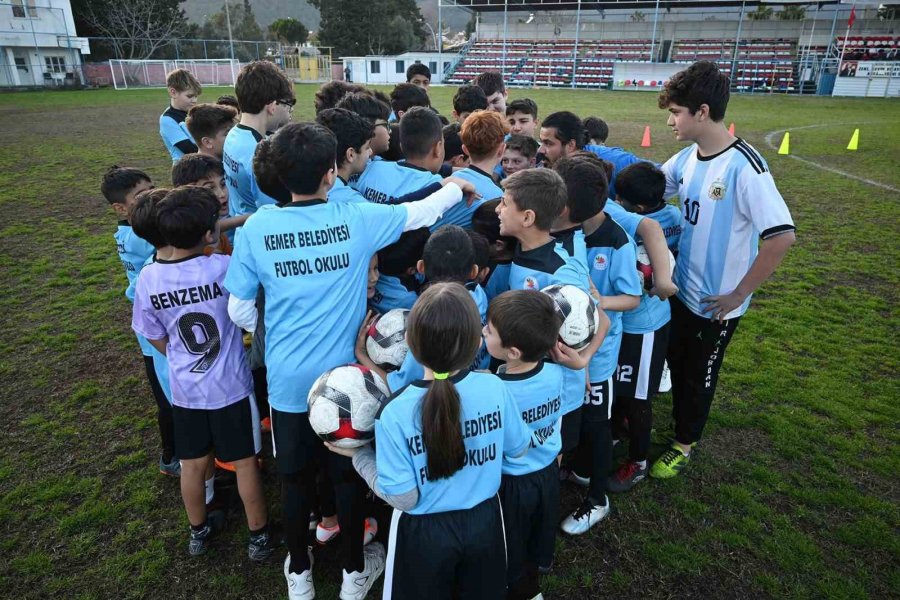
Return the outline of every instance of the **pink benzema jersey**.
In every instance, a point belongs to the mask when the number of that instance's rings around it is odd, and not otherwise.
[[[241,330],[230,320],[227,309],[229,294],[222,283],[230,261],[230,256],[214,254],[208,257],[200,255],[175,261],[158,261],[145,267],[138,278],[134,302],[132,328],[152,341],[168,337],[167,350],[173,404],[184,408],[213,410],[227,406],[248,396],[252,389],[252,379],[244,351]]]

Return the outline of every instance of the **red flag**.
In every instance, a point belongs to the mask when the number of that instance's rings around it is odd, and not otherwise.
[[[851,8],[851,12],[848,21],[848,29],[851,28],[855,20],[855,5]]]

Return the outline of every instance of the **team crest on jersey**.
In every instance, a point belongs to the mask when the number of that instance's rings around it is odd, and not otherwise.
[[[531,276],[527,276],[524,280],[523,285],[524,285],[524,289],[529,290],[535,290],[539,289],[538,282],[536,278]]]
[[[726,191],[726,187],[725,183],[720,179],[716,179],[711,185],[708,192],[709,198],[716,201],[724,199]]]
[[[598,254],[594,259],[594,269],[601,271],[606,270],[608,264],[608,260],[606,256],[602,254]]]

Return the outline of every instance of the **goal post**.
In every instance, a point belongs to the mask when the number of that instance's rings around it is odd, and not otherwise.
[[[110,59],[109,62],[113,84],[116,90],[127,89],[154,88],[166,87],[166,75],[173,70],[183,68],[192,73],[202,85],[217,86],[233,86],[240,69],[240,61],[230,59],[165,60],[140,60]]]

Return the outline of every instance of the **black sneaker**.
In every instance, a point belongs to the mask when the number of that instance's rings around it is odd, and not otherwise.
[[[206,524],[201,530],[190,529],[190,537],[188,551],[191,556],[199,556],[206,553],[208,549],[210,540],[217,532],[221,530],[224,523],[224,514],[219,511],[215,511],[208,514]]]
[[[608,479],[607,488],[608,492],[619,493],[629,491],[638,483],[644,480],[648,474],[648,467],[645,460],[643,468],[638,462],[627,461]]]
[[[268,559],[275,551],[275,544],[268,529],[264,532],[257,535],[250,535],[248,545],[248,555],[249,559],[255,562],[262,562]]]

